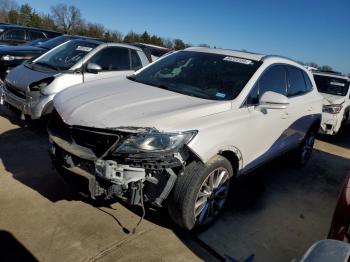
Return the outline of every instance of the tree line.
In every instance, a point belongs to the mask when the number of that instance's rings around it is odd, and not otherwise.
[[[79,35],[103,39],[114,42],[139,42],[161,46],[176,50],[183,49],[191,45],[186,43],[181,39],[164,38],[146,31],[141,34],[131,31],[124,36],[120,31],[108,29],[103,24],[89,22],[83,19],[81,12],[75,5],[60,4],[54,5],[50,7],[50,13],[48,14],[36,12],[28,3],[20,5],[14,0],[0,0],[0,22],[54,30],[66,34],[70,34]]]

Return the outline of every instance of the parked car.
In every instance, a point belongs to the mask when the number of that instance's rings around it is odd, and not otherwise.
[[[50,39],[38,39],[26,44],[18,46],[0,46],[0,80],[4,81],[9,71],[15,67],[22,64],[26,61],[33,59],[45,53],[55,47],[69,40],[76,39],[92,39],[87,37],[81,36],[63,35]]]
[[[148,57],[150,62],[154,61],[158,59],[162,56],[168,53],[174,51],[171,49],[160,46],[142,43],[129,43],[131,44],[138,47],[142,49]]]
[[[336,135],[340,129],[343,125],[347,124],[350,119],[349,115],[350,113],[350,92],[349,88],[350,78],[341,74],[333,72],[314,72],[313,74],[319,93],[324,97],[323,104],[323,108],[322,121],[320,131],[321,133],[329,135]]]
[[[100,79],[131,74],[136,70],[141,68],[149,63],[145,55],[142,50],[136,47],[129,45],[113,43],[105,43],[93,40],[88,40],[76,39],[67,42],[58,46],[31,62],[19,66],[10,71],[3,86],[2,96],[4,101],[22,112],[22,120],[26,115],[31,119],[37,119],[52,112],[52,101],[54,96],[62,90],[74,85]]]
[[[48,130],[52,145],[50,152],[54,165],[61,175],[76,186],[78,191],[92,198],[110,199],[118,197],[131,204],[142,205],[146,201],[157,206],[167,205],[171,217],[179,225],[187,229],[207,226],[218,216],[227,198],[231,178],[245,174],[264,163],[290,150],[294,150],[295,162],[305,164],[310,158],[316,133],[319,128],[322,110],[322,98],[317,91],[311,73],[297,63],[287,58],[220,49],[200,48],[190,48],[167,55],[126,78],[108,79],[75,86],[58,94],[54,100],[55,113]]]
[[[17,45],[24,44],[31,41],[38,39],[53,38],[58,36],[62,34],[60,33],[48,30],[36,28],[17,25],[7,24],[0,24],[0,45]]]
[[[342,241],[350,244],[350,176],[347,176],[341,189],[337,204],[334,212],[330,230],[328,238]]]

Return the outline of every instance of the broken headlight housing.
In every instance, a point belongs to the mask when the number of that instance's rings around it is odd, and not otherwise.
[[[50,77],[43,79],[37,82],[35,82],[29,85],[29,89],[32,91],[42,91],[42,89],[48,86],[54,79],[54,77]]]
[[[197,131],[176,132],[172,133],[158,132],[152,131],[150,132],[145,132],[139,133],[130,137],[115,149],[113,153],[156,153],[167,152],[172,151],[179,148],[188,143],[192,140],[197,133]]]
[[[333,105],[323,105],[323,107],[322,111],[325,113],[336,114],[340,112],[342,108],[342,104],[335,104]]]

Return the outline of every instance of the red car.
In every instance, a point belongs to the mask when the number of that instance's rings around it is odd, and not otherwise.
[[[350,174],[345,180],[344,184],[341,191],[336,208],[334,212],[331,226],[328,238],[333,239],[339,240],[350,244]]]

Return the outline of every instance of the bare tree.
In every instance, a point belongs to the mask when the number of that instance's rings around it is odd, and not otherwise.
[[[73,5],[67,6],[69,5],[63,4],[58,4],[56,5],[51,7],[52,16],[56,23],[64,32],[68,34],[74,32],[74,29],[80,25],[82,21],[81,14],[80,10],[75,6]]]

